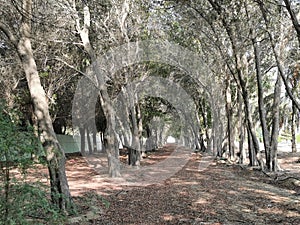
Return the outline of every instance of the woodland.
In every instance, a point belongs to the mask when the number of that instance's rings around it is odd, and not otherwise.
[[[83,0],[0,0],[0,224],[263,224],[300,224],[300,148],[300,0],[108,0],[91,1]],[[57,135],[73,136],[79,150],[68,155]]]

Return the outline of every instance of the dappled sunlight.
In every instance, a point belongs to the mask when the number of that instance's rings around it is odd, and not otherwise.
[[[239,224],[247,224],[254,221],[258,224],[277,224],[284,219],[290,219],[294,221],[300,221],[300,206],[299,200],[294,191],[283,189],[268,183],[264,183],[262,177],[255,175],[260,172],[246,172],[237,167],[230,167],[216,162],[204,157],[210,163],[205,170],[199,170],[199,164],[204,163],[196,155],[192,155],[188,160],[179,170],[175,170],[176,166],[165,164],[158,160],[153,165],[150,158],[144,159],[144,166],[132,167],[123,165],[120,178],[109,178],[105,158],[88,156],[93,164],[88,163],[87,157],[77,157],[67,160],[66,170],[71,193],[74,197],[79,197],[91,192],[105,197],[110,204],[103,216],[110,218],[117,214],[124,218],[130,215],[136,215],[141,208],[147,209],[137,216],[147,219],[151,217],[155,221],[163,221],[167,224]],[[41,166],[39,176],[47,176],[47,169]],[[173,155],[172,160],[180,159],[179,155]],[[158,164],[164,165],[160,167],[154,167]],[[34,173],[28,177],[35,177]],[[170,157],[170,152],[166,152]],[[152,163],[147,164],[147,160]],[[163,154],[162,150],[159,154]]]
[[[265,190],[261,190],[261,189],[259,190],[252,190],[252,191],[261,195],[265,196],[265,198],[267,198],[275,202],[281,203],[284,202],[291,200],[287,197],[277,195],[270,191]]]
[[[172,221],[175,217],[176,216],[169,214],[171,213],[167,213],[163,215],[162,216],[163,220],[166,221]]]
[[[258,208],[257,211],[258,213],[263,214],[267,214],[274,215],[283,214],[285,213],[284,210],[270,206],[269,206],[262,208]],[[298,215],[299,217],[299,214]]]
[[[212,199],[213,199],[214,195],[206,192],[203,192],[199,193],[200,197],[194,202],[193,201],[193,205],[202,204],[202,205],[205,204],[210,204]]]

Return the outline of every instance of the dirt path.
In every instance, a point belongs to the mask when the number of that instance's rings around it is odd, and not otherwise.
[[[82,158],[68,160],[67,169],[72,194],[79,196],[74,199],[79,205],[79,212],[83,214],[90,213],[84,219],[76,220],[69,224],[226,224],[230,225],[235,224],[300,224],[300,192],[297,188],[280,185],[271,178],[258,171],[248,170],[238,166],[222,164],[216,161],[212,162],[209,157],[200,158],[196,155],[191,155],[188,162],[180,170],[161,182],[148,185],[138,185],[137,181],[141,181],[138,175],[131,181],[119,179],[112,180],[105,177],[91,168]],[[199,164],[207,159],[210,166],[203,170],[199,170]],[[160,151],[161,156],[170,157],[171,149],[166,149],[164,154]],[[166,167],[166,171],[173,167]],[[150,157],[149,161],[154,160]],[[294,165],[295,169],[298,165]]]

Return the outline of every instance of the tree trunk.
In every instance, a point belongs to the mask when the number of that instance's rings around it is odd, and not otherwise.
[[[193,129],[193,130],[195,138],[195,149],[197,150],[201,150],[204,146],[205,148],[203,141],[203,134],[200,134],[200,126],[197,130],[194,126]],[[200,120],[198,112],[200,110],[197,110],[196,113],[196,120],[198,125],[200,125]]]
[[[243,164],[245,159],[246,159],[246,153],[244,148],[244,144],[245,134],[244,136],[245,130],[244,121],[242,112],[243,110],[243,101],[240,93],[238,93],[238,101],[239,107],[238,112],[239,130],[239,163],[242,164]]]
[[[204,99],[201,99],[200,106],[200,108],[199,108],[202,119],[202,121],[204,128],[205,134],[205,138],[203,138],[203,144],[206,140],[206,147],[205,151],[209,152],[210,154],[212,151],[212,139],[209,130],[211,130],[208,125],[208,123],[210,120],[208,112],[206,104]]]
[[[280,76],[278,72],[277,80],[275,86],[274,94],[273,111],[272,129],[271,142],[271,150],[270,155],[271,161],[271,165],[270,169],[273,171],[277,171],[278,170],[277,153],[278,140],[279,130],[279,119],[280,113],[279,109],[280,103],[280,98],[282,82],[281,76]]]
[[[288,84],[288,82],[284,74],[283,63],[282,54],[283,56],[283,51],[286,46],[284,42],[283,35],[281,31],[282,29],[282,23],[279,32],[280,36],[280,40],[279,53],[277,50],[269,25],[269,21],[266,10],[262,1],[258,1],[258,3],[264,19],[267,31],[268,37],[269,37],[272,49],[276,62],[278,70],[278,74],[277,79],[275,86],[274,92],[273,113],[272,127],[271,142],[271,150],[270,154],[271,162],[271,171],[278,171],[277,152],[278,141],[279,129],[279,114],[280,98],[282,82],[283,81],[287,93],[290,98],[295,105],[300,111],[300,106]],[[282,10],[280,7],[280,16],[282,16]]]
[[[93,144],[93,152],[97,152],[97,133],[95,129],[92,134]]]
[[[292,104],[292,114],[291,123],[291,127],[292,141],[291,139],[292,145],[292,152],[295,153],[297,152],[296,139],[296,116],[297,110],[294,104]]]
[[[290,16],[295,30],[297,34],[298,42],[300,48],[300,26],[299,22],[297,18],[297,16],[294,11],[291,7],[291,3],[290,0],[284,0],[286,7],[286,8],[288,11]]]
[[[140,164],[141,152],[140,143],[139,120],[138,122],[140,114],[139,111],[138,104],[138,102],[136,106],[134,103],[135,103],[134,99],[138,96],[133,96],[133,93],[129,93],[131,99],[129,100],[131,101],[130,108],[131,115],[132,133],[132,143],[131,147],[133,150],[130,155],[130,165],[135,166],[139,166]]]
[[[114,126],[115,122],[115,113],[112,108],[112,103],[108,95],[106,87],[103,90],[101,94],[102,103],[106,102],[103,106],[104,112],[106,116],[107,126],[104,136],[104,144],[108,159],[108,167],[109,176],[112,177],[120,177],[121,175],[120,171],[119,150],[119,144],[117,138],[117,137]],[[98,69],[94,69],[95,72]]]
[[[238,55],[237,58],[237,63],[236,61],[237,66],[238,76],[241,88],[244,103],[244,107],[247,126],[248,131],[248,135],[252,136],[247,138],[252,142],[249,146],[249,147],[252,152],[252,148],[254,150],[254,154],[253,151],[251,157],[255,157],[255,160],[251,159],[251,160],[255,166],[257,161],[262,170],[263,168],[263,162],[260,155],[259,143],[254,129],[251,114],[248,91],[246,87],[246,83],[242,77],[242,69],[241,60]]]
[[[79,129],[80,137],[80,141],[81,139],[80,144],[80,150],[82,155],[86,154],[85,153],[85,129],[84,127],[80,127]]]
[[[66,211],[71,205],[71,197],[65,171],[65,156],[63,151],[57,140],[49,113],[48,104],[45,92],[41,84],[35,60],[33,54],[30,37],[31,33],[32,5],[32,0],[26,0],[22,1],[23,7],[22,21],[20,27],[19,41],[15,37],[5,25],[0,22],[0,30],[2,30],[16,48],[24,70],[34,108],[34,113],[37,121],[39,134],[40,139],[46,154],[47,163],[49,172],[51,189],[51,196],[52,202],[58,206],[62,211]]]
[[[139,159],[138,158],[139,162],[140,163],[142,152],[143,145],[142,142],[142,137],[143,127],[142,114],[141,109],[139,104],[138,102],[136,106],[137,118],[138,129],[139,145],[139,151],[138,155]]]
[[[257,79],[258,99],[259,111],[259,115],[262,128],[263,140],[264,144],[266,161],[266,165],[269,170],[271,169],[271,159],[270,155],[271,149],[270,138],[270,134],[268,129],[266,117],[266,113],[263,92],[264,94],[263,88],[263,84],[261,72],[261,66],[260,51],[259,44],[257,43],[255,35],[253,34],[252,42],[254,50],[255,58],[256,77]]]
[[[221,140],[223,136],[223,127],[222,123],[220,119],[220,111],[217,109],[212,109],[214,110],[213,115],[213,151],[214,155],[221,157],[222,157],[222,140]]]
[[[209,2],[216,12],[220,15],[222,24],[223,25],[228,36],[229,37],[232,48],[237,74],[237,79],[235,79],[238,83],[238,84],[241,89],[242,94],[245,107],[245,111],[248,131],[248,133],[252,137],[248,139],[252,141],[252,145],[254,149],[255,153],[255,157],[257,158],[258,162],[262,169],[263,169],[263,162],[260,155],[259,144],[253,126],[251,115],[251,114],[248,91],[246,86],[246,82],[243,75],[243,63],[245,66],[246,59],[244,63],[242,61],[241,53],[240,55],[238,43],[236,39],[237,36],[232,28],[223,15],[223,10],[218,1],[209,0]]]
[[[66,211],[71,205],[71,197],[65,171],[65,156],[63,151],[57,140],[49,113],[48,104],[45,92],[41,84],[31,45],[30,34],[31,34],[32,2],[31,0],[23,0],[23,8],[24,12],[20,29],[20,40],[16,43],[17,51],[24,69],[31,97],[34,107],[34,113],[37,120],[40,139],[45,150],[50,179],[51,189],[51,198],[53,203],[57,205],[61,210]]]
[[[231,93],[230,82],[230,78],[231,77],[227,76],[226,83],[226,96],[225,94],[226,102],[226,106],[225,104],[227,119],[227,126],[228,142],[229,158],[232,160],[234,157],[234,145],[233,128],[232,124],[233,116],[231,100]]]
[[[120,171],[119,152],[119,148],[118,143],[114,129],[112,129],[111,124],[108,124],[108,126],[105,134],[104,143],[107,154],[108,160],[108,168],[109,176],[112,177],[120,177],[121,175]]]
[[[253,146],[252,135],[250,130],[248,126],[247,126],[248,142],[248,148],[249,160],[249,164],[250,166],[254,166],[258,164],[257,163],[254,152]]]
[[[25,72],[30,92],[31,98],[32,98],[35,110],[35,115],[37,119],[39,132],[41,141],[44,148],[46,152],[48,168],[50,177],[51,187],[51,194],[53,203],[57,204],[61,209],[66,210],[69,205],[71,198],[68,184],[65,172],[65,158],[64,153],[60,146],[58,142],[52,125],[52,121],[50,117],[46,96],[43,88],[41,84],[36,65],[32,52],[30,40],[26,37],[22,37],[18,45],[18,49],[20,58]]]
[[[269,37],[272,49],[276,62],[278,70],[283,82],[287,94],[295,106],[299,111],[300,113],[300,104],[297,99],[292,92],[291,87],[290,89],[289,84],[287,78],[285,77],[283,65],[282,61],[280,58],[280,54],[277,53],[275,43],[272,34],[271,30],[269,27],[269,21],[270,21],[267,16],[267,12],[264,6],[264,3],[260,0],[258,1],[258,3],[264,19],[266,25],[267,33]],[[282,41],[280,47],[281,49],[286,46],[285,45]],[[282,35],[282,32],[279,34]]]
[[[119,151],[119,147],[117,138],[115,130],[115,113],[112,107],[112,102],[108,93],[105,80],[100,71],[100,66],[93,48],[92,48],[89,37],[89,32],[91,20],[90,15],[89,7],[86,3],[83,8],[83,21],[84,23],[81,27],[80,23],[80,19],[76,7],[76,3],[77,2],[73,1],[73,9],[76,13],[76,19],[77,31],[78,31],[85,50],[89,55],[91,59],[92,65],[91,69],[92,69],[94,77],[94,81],[99,89],[99,95],[101,103],[106,119],[107,124],[106,129],[104,135],[104,146],[107,153],[108,161],[108,167],[110,177],[117,177],[121,176],[120,172]]]
[[[87,140],[88,146],[89,154],[92,154],[93,151],[91,139],[90,135],[90,131],[88,127],[86,127]]]

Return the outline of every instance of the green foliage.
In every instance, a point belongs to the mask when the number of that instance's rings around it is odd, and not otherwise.
[[[1,194],[0,201],[0,221],[4,224],[25,224],[63,224],[64,217],[56,206],[52,204],[48,197],[48,187],[40,183],[34,183],[18,182],[15,178],[10,184],[9,193],[9,197],[8,202]],[[0,188],[0,192],[2,193],[6,191],[1,185]]]
[[[4,103],[0,104],[0,131],[1,129],[0,138],[0,150],[1,148],[0,157],[1,162],[10,163],[16,165],[20,168],[25,169],[29,167],[34,161],[30,159],[34,156],[32,155],[39,156],[42,154],[42,149],[36,136],[34,134],[33,129],[29,124],[25,127],[20,126],[18,119],[17,113],[12,110],[8,112],[5,108]]]
[[[50,202],[48,196],[49,194],[45,186],[38,182],[30,183],[25,180],[28,169],[33,169],[37,163],[41,163],[41,157],[43,153],[40,143],[34,133],[32,127],[28,125],[25,127],[20,125],[20,121],[18,121],[18,113],[12,110],[8,110],[4,103],[0,103],[0,128],[1,130],[0,137],[0,218],[1,224],[45,224],[46,221],[51,221],[51,224],[58,224],[63,218],[60,213]]]

